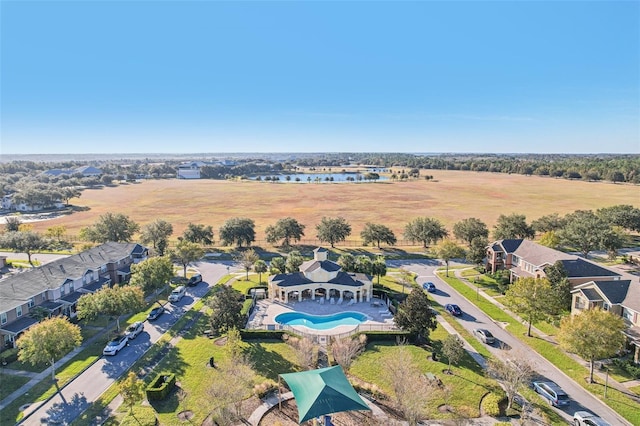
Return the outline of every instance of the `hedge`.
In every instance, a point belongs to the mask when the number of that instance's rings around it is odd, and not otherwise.
[[[250,329],[244,329],[240,330],[240,334],[243,340],[268,339],[282,340],[282,335],[286,332],[283,330],[272,330]]]
[[[146,391],[147,399],[151,401],[152,400],[161,400],[165,399],[173,388],[176,381],[175,374],[166,372],[161,373],[147,386]]]

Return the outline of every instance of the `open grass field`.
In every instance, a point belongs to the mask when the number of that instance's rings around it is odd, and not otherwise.
[[[84,190],[80,198],[72,199],[70,204],[87,209],[70,215],[32,224],[36,231],[44,231],[53,225],[64,225],[69,235],[77,235],[80,229],[94,223],[99,216],[107,212],[123,213],[142,226],[156,219],[165,219],[174,226],[174,239],[183,232],[189,222],[212,226],[217,240],[217,230],[228,219],[234,217],[247,217],[255,220],[257,240],[264,240],[264,229],[278,219],[291,216],[306,226],[306,238],[315,239],[315,227],[323,216],[342,216],[352,225],[352,239],[357,239],[366,222],[383,223],[390,227],[401,240],[406,222],[416,217],[425,216],[437,218],[450,230],[454,223],[467,217],[478,217],[491,228],[500,214],[525,213],[528,222],[555,211],[562,215],[581,209],[594,209],[617,204],[630,204],[640,206],[640,190],[638,186],[596,182],[573,181],[544,177],[458,171],[428,170],[434,177],[434,181],[418,180],[402,182],[354,183],[273,183],[245,181],[187,180],[155,180],[100,189]]]

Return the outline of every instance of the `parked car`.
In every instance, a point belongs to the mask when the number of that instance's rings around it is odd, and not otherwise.
[[[544,398],[548,400],[550,404],[556,407],[570,405],[570,400],[567,394],[555,383],[550,381],[546,382],[539,382],[535,381],[537,382],[533,382],[533,389]]]
[[[127,337],[131,340],[136,338],[144,329],[144,325],[142,321],[139,321],[132,324],[127,328],[126,333]]]
[[[189,278],[187,285],[190,286],[195,286],[199,283],[202,282],[202,275],[200,274],[196,274]]]
[[[576,411],[573,418],[575,426],[610,426],[610,424],[601,418],[590,412],[586,411]]]
[[[452,315],[456,316],[460,316],[462,315],[462,311],[458,305],[456,304],[446,304],[445,306],[445,310]]]
[[[481,341],[487,344],[492,344],[495,342],[495,338],[489,330],[485,329],[474,329],[473,332]]]
[[[154,320],[158,318],[159,316],[163,314],[165,310],[164,307],[156,307],[151,310],[147,317],[148,320]]]
[[[128,338],[126,334],[124,335],[120,335],[116,337],[109,341],[103,350],[103,355],[110,355],[108,356],[116,355],[120,350],[126,346],[128,342]]]
[[[172,291],[168,298],[169,302],[179,302],[186,293],[186,290],[185,286],[179,286]]]
[[[429,292],[431,293],[435,293],[436,291],[436,287],[434,283],[430,282],[426,282],[423,284],[423,288]]]

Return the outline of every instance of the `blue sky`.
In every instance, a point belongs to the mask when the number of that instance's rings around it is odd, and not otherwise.
[[[640,1],[418,1],[414,2],[124,1],[0,1],[1,6],[0,154],[54,153],[357,152],[640,153]]]

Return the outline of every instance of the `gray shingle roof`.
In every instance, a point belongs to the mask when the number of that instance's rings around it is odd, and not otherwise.
[[[575,258],[571,260],[561,260],[569,278],[580,277],[609,277],[620,276],[620,274],[591,262],[581,258]]]
[[[68,279],[79,279],[88,271],[95,271],[104,265],[116,262],[129,256],[135,251],[140,250],[140,245],[136,243],[122,243],[108,242],[84,252],[53,261],[40,267],[27,270],[0,281],[0,312],[6,312],[23,304],[33,297],[46,291],[58,288]]]
[[[329,272],[333,272],[337,271],[341,269],[340,265],[332,261],[327,260],[321,261],[311,260],[304,263],[300,266],[300,270],[304,272],[311,272],[320,269],[322,269]]]
[[[613,304],[619,304],[623,302],[627,294],[631,280],[610,280],[608,281],[595,281],[594,284],[605,297]]]
[[[590,301],[599,301],[603,300],[602,296],[595,289],[589,288],[584,288],[579,291]]]

